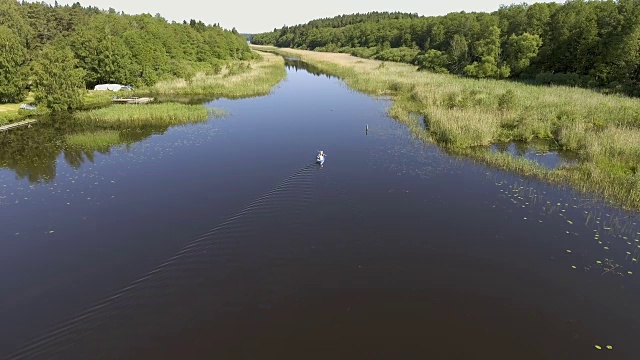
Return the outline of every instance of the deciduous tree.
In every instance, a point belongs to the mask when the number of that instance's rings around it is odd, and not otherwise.
[[[61,43],[46,45],[39,54],[38,58],[34,63],[34,91],[35,99],[37,103],[45,106],[54,112],[65,111],[75,109],[81,106],[85,89],[84,79],[85,71],[77,67],[78,63],[72,51]]]
[[[23,100],[26,93],[26,72],[24,67],[26,60],[26,50],[17,34],[12,30],[4,26],[0,26],[0,103],[11,102],[18,102]]]

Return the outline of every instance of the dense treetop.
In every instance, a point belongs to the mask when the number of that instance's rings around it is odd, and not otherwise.
[[[337,16],[333,18],[315,20],[303,25],[285,26],[268,33],[257,34],[252,37],[252,43],[324,51],[340,51],[367,58],[413,63],[426,70],[451,73],[482,78],[528,78],[542,82],[605,88],[640,95],[640,0],[619,0],[597,1],[569,0],[565,4],[545,3],[504,6],[492,13],[451,13],[445,16],[429,17],[398,13],[373,13]]]
[[[47,75],[42,66],[63,67],[59,69],[50,69],[51,74],[70,74],[69,78],[81,77],[81,84],[88,88],[100,83],[119,83],[135,85],[151,85],[160,79],[174,76],[189,77],[197,71],[219,70],[221,62],[237,59],[246,60],[254,56],[246,43],[246,39],[233,30],[226,30],[217,25],[209,25],[193,20],[181,23],[169,22],[159,15],[128,15],[117,12],[113,9],[103,10],[93,7],[83,7],[78,3],[68,6],[51,5],[44,3],[18,2],[14,0],[0,0],[0,102],[14,102],[23,100],[26,93],[36,86],[52,89],[56,88],[54,79],[38,79],[34,77]],[[64,64],[46,63],[51,59],[65,59]]]

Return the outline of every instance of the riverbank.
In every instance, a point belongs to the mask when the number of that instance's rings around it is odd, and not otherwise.
[[[261,52],[257,60],[229,63],[217,74],[198,73],[191,79],[180,78],[161,81],[151,87],[139,89],[133,93],[137,96],[148,95],[153,96],[157,95],[174,96],[198,96],[236,98],[266,95],[277,84],[285,77],[286,73],[282,57],[269,53]],[[204,105],[190,105],[177,103],[170,100],[166,103],[146,105],[114,105],[88,111],[82,111],[73,115],[76,119],[93,123],[103,126],[143,126],[147,124],[162,125],[177,125],[204,121],[210,116],[219,117],[224,115],[223,111],[219,109],[208,110]]]
[[[18,110],[20,110],[20,104],[0,104],[0,125],[3,125],[9,123],[9,121],[13,120],[13,119],[18,117]]]
[[[0,126],[5,125],[16,123],[30,118],[44,115],[49,112],[42,109],[30,110],[25,110],[20,108],[23,103],[10,103],[8,104],[0,104]],[[25,102],[32,102],[34,98],[30,98]]]
[[[189,79],[181,78],[161,81],[149,88],[141,89],[139,93],[166,95],[205,95],[218,97],[235,98],[267,95],[286,75],[283,59],[279,56],[264,52],[258,52],[259,58],[255,60],[229,63],[216,74],[197,73],[194,77]]]
[[[12,122],[19,117],[18,113],[20,105],[18,104],[0,104],[0,125],[4,125],[10,122]]]
[[[47,108],[37,105],[35,110],[25,110],[20,108],[22,103],[11,103],[9,104],[0,104],[0,125],[2,125],[19,122],[28,118],[36,118],[48,115],[52,114]],[[114,93],[107,91],[99,91],[87,90],[83,97],[83,103],[79,111],[85,111],[110,106]],[[33,104],[34,100],[31,94],[23,103],[27,104]]]
[[[351,88],[376,96],[390,96],[394,103],[388,112],[392,117],[406,124],[417,138],[437,144],[452,154],[468,157],[495,167],[552,182],[568,184],[581,191],[597,194],[622,207],[636,210],[640,209],[640,100],[617,95],[605,95],[579,88],[535,86],[500,80],[477,80],[418,71],[416,66],[356,58],[347,54],[316,52],[293,49],[253,46],[257,50],[274,52],[282,55],[293,56],[313,65],[326,72],[341,77]],[[578,153],[580,163],[549,169],[533,161],[489,150],[491,144],[516,140],[528,142],[536,139],[547,139],[562,149]]]
[[[72,115],[77,119],[104,123],[126,123],[130,125],[152,122],[160,125],[185,123],[195,121],[201,121],[207,118],[207,109],[203,106],[198,109],[199,115],[194,117],[192,108],[173,103],[169,106],[153,106],[145,105],[141,107],[131,108],[120,105],[112,105],[111,99],[116,95],[121,96],[133,95],[137,96],[148,95],[185,96],[190,97],[194,96],[237,98],[267,95],[286,75],[283,58],[270,53],[260,52],[257,60],[238,62],[232,62],[223,67],[218,74],[197,73],[192,79],[179,78],[161,81],[151,87],[138,89],[132,93],[114,93],[110,91],[96,91],[88,90],[84,97],[82,109]],[[8,124],[22,120],[28,117],[35,117],[50,114],[44,107],[34,111],[20,110],[20,104],[1,104],[0,109],[0,125]],[[220,116],[219,109],[213,116]]]

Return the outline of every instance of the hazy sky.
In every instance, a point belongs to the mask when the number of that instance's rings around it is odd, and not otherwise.
[[[71,4],[78,1],[84,6],[90,5],[106,9],[111,7],[129,14],[149,13],[153,14],[160,13],[165,19],[179,21],[193,19],[200,20],[208,24],[219,23],[222,27],[230,29],[234,26],[241,33],[256,33],[269,31],[284,26],[305,23],[313,19],[360,12],[379,11],[397,11],[415,13],[422,15],[442,15],[450,12],[465,11],[490,11],[497,10],[501,4],[521,3],[523,1],[489,0],[455,0],[437,1],[415,0],[321,0],[317,1],[291,0],[144,0],[57,0],[60,5]],[[529,3],[542,2],[544,1],[527,1]],[[53,4],[55,0],[44,0]]]

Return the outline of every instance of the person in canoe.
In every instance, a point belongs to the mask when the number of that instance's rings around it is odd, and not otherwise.
[[[325,160],[326,155],[323,151],[319,151],[319,152],[316,158],[318,164],[319,163],[320,165],[324,165],[323,164]]]

